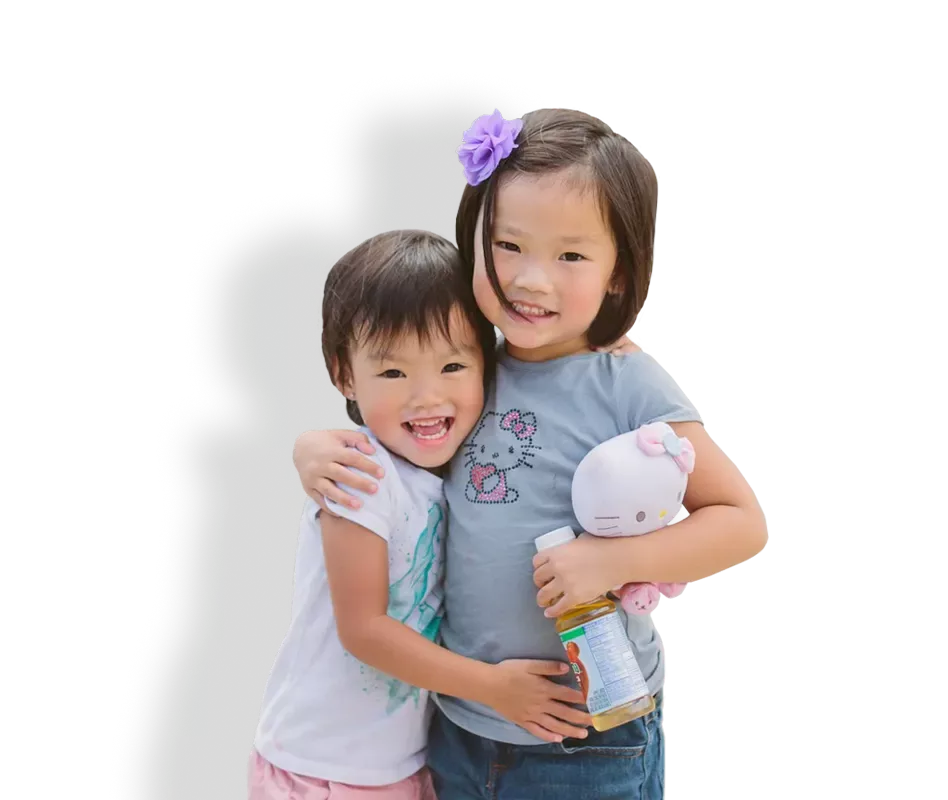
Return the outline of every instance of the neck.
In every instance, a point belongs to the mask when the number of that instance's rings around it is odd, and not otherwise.
[[[522,348],[512,345],[509,341],[505,341],[506,352],[515,359],[526,362],[544,362],[568,356],[592,352],[588,346],[584,336],[571,341],[547,345],[535,348]]]

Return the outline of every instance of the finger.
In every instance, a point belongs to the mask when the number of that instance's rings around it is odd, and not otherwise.
[[[368,435],[353,428],[325,428],[326,432],[331,433],[337,442],[341,442],[348,447],[357,447],[361,444],[371,446]]]
[[[333,515],[326,504],[324,496],[316,490],[311,490],[309,493],[321,510],[321,512],[328,514]]]
[[[626,336],[609,344],[594,349],[598,352],[619,353],[629,353],[641,350],[639,346]]]
[[[556,676],[565,674],[569,671],[569,667],[566,663],[557,661],[544,661],[539,660],[535,661],[531,661],[528,670],[531,674],[545,676]],[[553,686],[558,686],[558,684],[550,684]]]
[[[523,725],[525,730],[538,738],[550,743],[561,743],[563,738],[564,737],[547,730],[534,722],[528,722]]]
[[[316,502],[323,514],[329,514],[330,517],[338,517],[339,515],[334,511],[330,510],[326,504],[326,500],[321,494],[317,494],[315,498]]]
[[[338,463],[328,464],[326,468],[324,477],[339,485],[369,494],[377,493],[378,485],[371,479],[357,473]]]
[[[537,724],[550,731],[565,737],[578,738],[586,738],[588,732],[583,728],[569,724],[549,714],[540,714],[536,720]]]
[[[544,614],[547,618],[555,618],[561,615],[571,608],[574,604],[565,594],[554,603],[545,609]]]
[[[586,711],[581,709],[577,709],[565,704],[551,701],[548,707],[548,712],[550,715],[581,728],[586,728],[592,725],[592,719],[590,714]]]
[[[373,475],[379,478],[384,477],[384,470],[380,465],[368,458],[360,452],[351,448],[346,448],[343,452],[339,454],[338,463],[357,469],[369,475]]]
[[[544,564],[544,565],[536,569],[533,576],[534,582],[537,587],[541,588],[551,581],[554,577],[554,569],[548,564]]]
[[[570,686],[565,686],[550,682],[554,688],[550,691],[553,699],[562,703],[586,706],[586,701],[580,689]]]
[[[554,579],[547,582],[537,593],[537,604],[542,608],[546,608],[550,606],[559,599],[563,592],[562,591],[559,580]]]
[[[348,447],[358,448],[362,452],[369,454],[373,454],[375,450],[366,434],[360,431],[342,429],[338,431],[340,441]]]
[[[319,479],[314,485],[314,490],[323,495],[328,499],[342,506],[354,509],[361,509],[362,502],[357,498],[350,495],[330,480],[324,479]],[[322,504],[321,507],[326,508]]]
[[[549,554],[541,551],[533,557],[533,565],[534,569],[538,569],[545,564],[550,560]]]

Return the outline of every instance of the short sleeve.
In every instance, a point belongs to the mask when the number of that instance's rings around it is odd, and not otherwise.
[[[353,473],[366,477],[378,484],[378,491],[373,494],[364,493],[340,482],[339,486],[362,502],[361,508],[353,509],[339,504],[326,498],[326,505],[333,514],[351,521],[376,534],[388,542],[398,514],[397,495],[394,485],[398,480],[394,464],[388,459],[381,457],[378,443],[373,441],[377,453],[367,456],[385,469],[385,476],[380,480],[372,476],[365,475],[358,470],[352,469]]]
[[[619,418],[626,420],[630,430],[634,430],[643,425],[655,422],[702,422],[698,411],[671,376],[648,354],[641,352],[621,357],[624,361],[616,377],[615,391]]]

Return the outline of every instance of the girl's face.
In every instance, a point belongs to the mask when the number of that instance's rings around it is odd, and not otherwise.
[[[499,185],[495,201],[493,240],[493,259],[501,288],[520,315],[508,313],[496,297],[487,277],[482,244],[482,213],[476,226],[473,288],[480,310],[503,333],[509,355],[524,361],[542,361],[588,351],[585,335],[598,313],[606,292],[610,291],[617,258],[616,244],[593,189],[584,183],[580,174],[571,169],[537,176],[513,176]]]
[[[349,380],[339,390],[356,401],[365,424],[386,447],[417,466],[430,469],[448,463],[480,417],[483,404],[484,359],[475,331],[461,312],[454,312],[450,321],[450,339],[433,332],[430,341],[421,342],[415,334],[408,334],[384,347],[374,342],[358,344],[352,348]]]

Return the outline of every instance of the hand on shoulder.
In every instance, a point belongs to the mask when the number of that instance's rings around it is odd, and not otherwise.
[[[639,352],[643,349],[633,342],[627,336],[611,344],[602,347],[594,348],[595,352],[603,353],[607,353],[611,355],[626,355]]]

